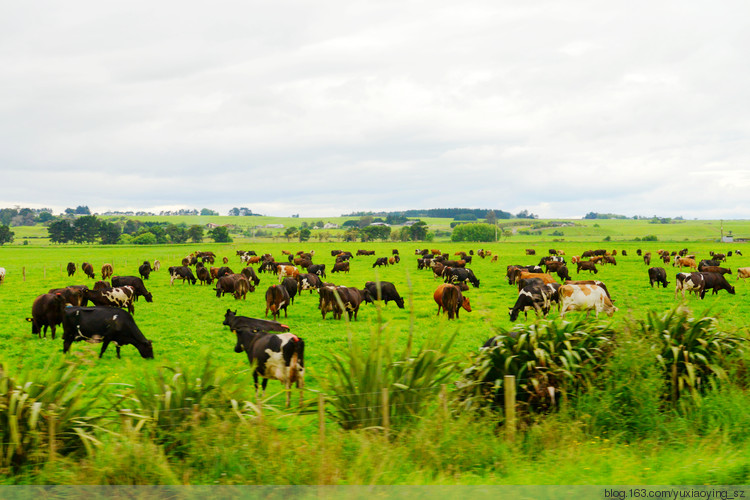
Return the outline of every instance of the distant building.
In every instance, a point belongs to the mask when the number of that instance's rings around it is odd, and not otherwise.
[[[267,224],[263,227],[271,229],[283,229],[285,225],[281,224]]]
[[[323,229],[338,229],[339,227],[339,225],[338,224],[327,222],[323,227]]]
[[[371,226],[383,226],[390,227],[390,225],[386,223],[382,222],[374,222],[369,225]]]

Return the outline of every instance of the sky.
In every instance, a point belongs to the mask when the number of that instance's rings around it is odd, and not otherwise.
[[[593,0],[539,1],[388,1],[147,1],[42,0],[4,3],[0,14],[0,207],[50,207],[57,211],[86,204],[93,211],[210,208],[224,214],[232,207],[245,207],[264,215],[315,217],[335,216],[350,212],[449,207],[501,209],[512,213],[527,210],[544,218],[579,218],[589,212],[708,219],[750,219],[750,57],[750,2],[704,0],[605,2]]]

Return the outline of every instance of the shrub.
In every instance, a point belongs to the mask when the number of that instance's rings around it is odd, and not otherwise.
[[[502,401],[502,384],[505,375],[515,375],[517,387],[517,399],[526,412],[546,411],[554,407],[560,396],[566,398],[591,387],[595,378],[602,370],[614,346],[614,332],[609,325],[586,319],[575,322],[556,320],[542,320],[530,325],[517,324],[509,331],[502,330],[492,341],[492,347],[480,349],[458,383],[457,397],[463,409],[472,409],[501,406]]]

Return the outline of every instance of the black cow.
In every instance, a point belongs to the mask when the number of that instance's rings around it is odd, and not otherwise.
[[[563,282],[567,280],[571,280],[571,276],[569,275],[569,271],[567,267],[568,266],[563,265],[557,269],[556,273],[561,280],[563,280]]]
[[[116,346],[117,357],[120,358],[120,350],[121,346],[130,344],[136,347],[143,358],[150,359],[154,358],[153,350],[151,341],[146,339],[137,326],[131,314],[124,310],[110,307],[68,307],[63,310],[63,352],[67,353],[74,341],[85,340],[93,343],[102,342],[102,347],[99,355],[101,359],[110,342],[114,342]]]
[[[325,264],[312,264],[314,265],[310,265],[307,269],[308,273],[312,273],[315,274],[324,279],[326,278],[325,268]]]
[[[290,304],[294,304],[294,298],[297,294],[298,288],[298,282],[296,278],[286,277],[279,283],[286,289],[289,296]]]
[[[227,309],[224,320],[223,325],[229,326],[232,331],[239,329],[248,330],[254,332],[289,332],[289,327],[278,322],[253,318],[242,316],[237,316],[237,311],[232,312],[230,309]]]
[[[150,263],[148,261],[144,261],[142,265],[140,266],[139,267],[139,274],[142,279],[145,280],[149,278],[150,274],[153,270]]]
[[[52,339],[55,339],[56,331],[56,326],[62,322],[62,313],[65,306],[65,300],[61,293],[49,293],[38,296],[34,301],[32,305],[32,317],[25,320],[32,323],[32,334],[41,334],[43,329],[44,337],[46,338],[47,329],[50,327]]]
[[[216,278],[220,278],[227,275],[235,274],[229,267],[223,266],[218,269]]]
[[[95,275],[93,265],[87,262],[83,262],[81,267],[82,271],[91,279],[95,279]]]
[[[265,316],[267,317],[269,309],[272,313],[273,320],[280,316],[280,313],[283,308],[286,317],[288,317],[287,312],[287,308],[290,302],[290,298],[286,288],[280,285],[271,285],[267,290],[265,295],[266,305],[266,309]]]
[[[372,300],[372,298],[367,290],[360,290],[353,287],[338,286],[336,290],[343,304],[344,308],[347,312],[350,320],[357,320],[358,311],[361,303],[367,301],[367,299]]]
[[[290,406],[290,391],[292,383],[296,383],[297,388],[300,389],[300,406],[303,401],[304,375],[304,341],[292,333],[282,333],[278,334],[254,331],[251,328],[233,328],[238,340],[233,351],[240,353],[244,351],[247,355],[250,365],[255,367],[253,375],[256,392],[258,391],[258,378],[262,377],[262,390],[264,394],[268,379],[275,379],[280,381],[286,389],[286,406]]]
[[[476,277],[470,268],[446,268],[444,272],[445,279],[445,283],[451,283],[456,284],[464,282],[468,280],[474,288],[479,288],[481,282]]]
[[[400,309],[404,309],[404,301],[398,293],[394,284],[386,281],[377,281],[379,282],[367,281],[364,287],[369,293],[369,300],[366,299],[366,302],[371,303],[375,300],[383,300],[387,306],[388,301],[394,301]]]
[[[510,321],[516,321],[520,312],[524,312],[525,318],[527,318],[527,314],[529,310],[533,310],[539,318],[540,312],[545,318],[550,309],[550,302],[553,291],[545,285],[531,285],[525,287],[520,291],[515,305],[509,309]]]
[[[372,267],[374,268],[377,266],[388,266],[388,258],[386,257],[380,257],[382,258],[377,258],[375,262]]]
[[[706,261],[705,259],[700,261],[697,267],[699,272],[702,272],[704,267],[716,267],[721,266],[721,261],[715,259],[707,260]]]
[[[193,285],[195,285],[197,281],[190,268],[186,266],[175,266],[167,268],[171,277],[170,282],[171,285],[177,279],[182,279],[183,284],[187,280]]]
[[[135,291],[135,300],[142,296],[148,303],[153,302],[153,296],[146,288],[143,282],[139,277],[131,276],[112,276],[112,287],[132,286]]]
[[[67,265],[67,269],[68,277],[72,277],[75,274],[76,270],[76,264],[72,262],[69,262]]]
[[[665,268],[659,267],[652,267],[648,269],[649,280],[652,288],[653,288],[654,283],[661,284],[665,289],[668,285],[667,276]]]
[[[240,273],[244,276],[251,282],[252,282],[254,286],[259,286],[260,280],[253,268],[248,266],[243,269]]]
[[[209,270],[209,269],[204,266],[197,266],[195,275],[200,283],[209,285],[212,284],[213,280],[214,279]]]
[[[700,298],[703,299],[707,290],[712,290],[712,295],[717,294],[719,290],[725,290],[730,294],[735,295],[735,287],[729,284],[725,277],[722,274],[710,272],[702,272],[700,273],[703,277],[703,286],[700,292]]]

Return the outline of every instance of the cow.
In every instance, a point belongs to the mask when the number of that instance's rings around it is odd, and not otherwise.
[[[176,279],[182,279],[183,285],[186,280],[195,285],[197,281],[190,268],[186,266],[175,266],[167,268],[170,275],[170,283],[172,286]]]
[[[313,264],[307,268],[308,273],[316,274],[318,276],[323,279],[326,279],[326,275],[325,271],[326,265],[324,264]]]
[[[535,249],[525,249],[525,254],[528,255],[536,255]]]
[[[558,291],[561,304],[561,318],[563,318],[567,312],[574,310],[586,311],[588,317],[589,311],[594,310],[597,319],[600,312],[604,312],[610,317],[619,309],[613,305],[606,293],[602,288],[596,285],[585,285],[565,284],[560,287]]]
[[[107,263],[105,263],[102,267],[101,274],[102,278],[100,279],[105,280],[109,278],[113,275],[113,268],[111,264]]]
[[[611,264],[616,266],[617,265],[616,258],[613,256],[604,255],[602,259],[602,264]]]
[[[152,268],[153,272],[158,272],[160,269],[161,264],[159,260],[154,260],[154,262]]]
[[[647,253],[643,254],[643,260],[645,265],[650,265],[651,261],[651,252],[645,252]]]
[[[616,302],[611,296],[606,285],[602,281],[598,280],[570,280],[565,282],[565,284],[584,285],[594,285],[598,286],[604,290],[611,302]]]
[[[571,276],[569,275],[569,271],[567,267],[563,265],[563,266],[558,269],[556,273],[557,275],[563,282],[567,280],[571,280]]]
[[[377,266],[385,266],[387,267],[389,265],[387,257],[380,257],[382,258],[377,258],[375,262],[372,267],[374,268]]]
[[[660,267],[652,267],[648,269],[650,285],[653,288],[654,283],[661,284],[665,289],[668,285],[667,276],[665,268]]]
[[[712,290],[712,295],[717,293],[721,290],[725,290],[730,294],[735,295],[735,287],[730,285],[723,274],[708,272],[703,272],[699,273],[703,276],[703,286],[700,292],[700,298],[703,299],[707,290]]]
[[[344,262],[339,262],[335,263],[331,272],[334,273],[340,272],[344,272],[348,273],[350,269],[349,262],[347,261],[342,261]]]
[[[298,283],[296,277],[292,278],[293,277],[286,277],[281,281],[281,285],[286,289],[290,300],[290,304],[294,304],[294,299],[297,294],[298,288]]]
[[[131,286],[124,286],[120,287],[115,287],[105,290],[88,290],[84,292],[85,299],[92,302],[96,306],[108,306],[113,307],[126,308],[131,315],[134,314],[134,305],[135,289]]]
[[[520,312],[524,312],[525,318],[528,318],[527,314],[529,310],[534,310],[538,319],[540,312],[544,318],[548,314],[550,307],[550,301],[553,290],[544,285],[529,285],[520,290],[516,302],[512,308],[509,308],[510,321],[516,321]]]
[[[577,264],[577,274],[579,274],[581,270],[587,270],[597,275],[598,271],[594,262],[590,261],[579,261]]]
[[[324,284],[318,289],[319,297],[319,303],[318,307],[321,312],[322,318],[324,321],[328,312],[333,313],[334,319],[340,319],[343,311],[335,292],[337,286]]]
[[[394,265],[400,262],[400,256],[397,254],[388,259],[388,260],[389,265]]]
[[[150,274],[153,270],[149,262],[145,260],[141,266],[139,266],[139,274],[142,279],[145,280],[149,279]]]
[[[76,269],[76,264],[73,262],[69,262],[66,269],[67,271],[68,277],[72,277],[75,273],[77,268]]]
[[[535,273],[542,273],[543,269],[539,266],[531,265],[527,266],[515,265],[508,265],[506,268],[506,275],[508,280],[508,284],[512,285],[516,283],[515,277],[517,273],[515,271],[519,269],[523,271]]]
[[[91,279],[95,279],[95,274],[93,269],[93,265],[87,262],[83,262],[81,268],[84,273]]]
[[[358,312],[360,305],[364,302],[371,302],[372,298],[369,292],[365,289],[362,290],[352,287],[337,286],[335,292],[339,297],[348,315],[350,322],[352,319],[357,321]],[[340,320],[341,315],[340,313],[339,318]]]
[[[697,295],[699,295],[704,285],[704,280],[702,274],[698,272],[687,273],[683,272],[678,272],[676,275],[676,286],[674,298],[676,299],[679,291],[684,299],[685,291],[691,291]]]
[[[111,281],[113,287],[132,286],[135,291],[135,300],[137,301],[139,297],[144,297],[147,302],[153,302],[153,296],[146,288],[143,282],[139,277],[131,276],[113,276]]]
[[[265,272],[276,274],[278,265],[275,261],[269,260],[262,260],[258,269],[258,272],[262,273]]]
[[[229,326],[230,330],[234,331],[241,328],[251,331],[255,333],[260,332],[269,332],[273,331],[278,332],[288,332],[290,328],[286,325],[274,321],[238,316],[236,309],[233,313],[230,309],[227,309],[223,323],[224,326]]]
[[[46,337],[48,327],[51,331],[51,337],[55,340],[56,330],[56,326],[62,322],[63,309],[65,308],[65,299],[61,293],[48,293],[37,296],[32,305],[32,317],[27,317],[25,320],[32,323],[32,334],[41,335],[43,330],[44,337]]]
[[[741,267],[743,268],[738,268],[737,275],[737,280],[741,279],[740,278],[744,279],[750,277],[750,267]]]
[[[268,317],[268,311],[271,310],[273,320],[279,317],[282,309],[283,309],[286,317],[288,317],[287,308],[290,302],[290,297],[285,287],[280,285],[270,285],[265,294],[266,306],[265,316]]]
[[[196,272],[195,274],[200,283],[209,285],[213,283],[214,278],[209,270],[205,266],[201,266],[196,268]]]
[[[513,279],[513,283],[517,284],[521,279],[536,278],[542,279],[546,283],[556,283],[555,279],[551,275],[544,273],[531,273],[522,269],[518,269],[514,271]]]
[[[280,265],[277,269],[279,283],[281,283],[285,277],[290,277],[296,281],[296,276],[301,273],[298,268],[292,265],[286,265],[282,266]]]
[[[240,273],[248,279],[254,286],[259,286],[260,280],[255,271],[252,267],[244,267]]]
[[[673,266],[675,267],[679,267],[680,269],[684,267],[688,267],[692,270],[697,270],[697,266],[695,260],[691,258],[682,257],[676,256]]]
[[[440,315],[441,309],[448,315],[448,319],[458,318],[460,309],[464,308],[467,312],[471,312],[470,299],[464,296],[458,286],[449,283],[445,283],[438,286],[433,295],[433,298],[438,306],[437,315]]]
[[[726,254],[722,253],[718,253],[710,252],[710,254],[713,260],[724,261],[726,261]]]
[[[240,274],[232,274],[223,276],[217,280],[217,284],[215,288],[217,299],[228,293],[232,293],[236,300],[242,299],[246,301],[246,294],[249,292],[254,292],[255,288],[250,284],[246,277]]]
[[[230,275],[235,274],[232,269],[226,266],[223,266],[218,268],[216,272],[216,276],[215,276],[217,279],[227,275]]]
[[[717,267],[721,266],[721,262],[720,261],[711,259],[712,260],[708,260],[702,259],[704,260],[700,260],[697,269],[700,272],[704,271],[704,268],[709,267]]]
[[[375,251],[371,251],[359,249],[356,253],[357,256],[364,256],[375,255]]]
[[[728,274],[732,274],[731,268],[727,268],[719,266],[704,266],[703,269],[699,268],[699,272],[709,272],[723,274],[721,275]]]
[[[444,273],[445,283],[452,283],[454,284],[464,282],[468,280],[474,288],[479,288],[480,284],[480,280],[476,277],[470,268],[446,268]]]
[[[62,295],[65,304],[76,306],[86,305],[85,298],[85,291],[89,289],[86,285],[73,285],[63,288],[51,289],[47,292],[50,294],[58,294]]]
[[[315,290],[319,289],[322,285],[322,281],[318,275],[313,273],[299,273],[296,278],[297,288],[297,292],[300,293],[304,290],[309,290],[311,294]]]
[[[101,359],[111,341],[115,343],[118,360],[121,358],[120,348],[125,345],[134,345],[144,359],[154,359],[152,342],[145,337],[136,324],[131,314],[124,310],[108,307],[67,307],[63,312],[63,352],[67,353],[74,341],[85,340],[92,342],[102,342],[102,347],[99,355]]]
[[[254,331],[248,328],[239,327],[232,329],[238,339],[233,350],[237,353],[246,352],[250,366],[254,366],[253,375],[256,394],[258,390],[258,378],[262,376],[262,394],[264,394],[269,378],[278,380],[284,385],[286,392],[286,406],[290,407],[290,395],[291,385],[295,383],[300,392],[300,406],[303,401],[304,377],[304,341],[292,333],[273,333]]]
[[[374,300],[383,300],[387,306],[388,301],[394,301],[400,309],[404,309],[404,300],[399,294],[394,284],[386,281],[367,281],[364,287],[369,293],[370,299],[368,302],[374,302]]]
[[[566,264],[562,262],[554,261],[545,261],[544,265],[546,273],[556,272],[561,268],[566,266]]]
[[[112,288],[112,285],[108,282],[107,281],[99,280],[93,285],[92,289],[95,291],[108,290]]]

